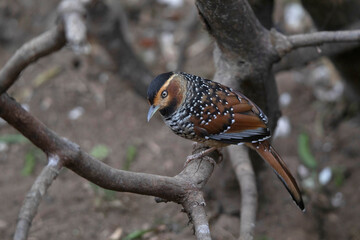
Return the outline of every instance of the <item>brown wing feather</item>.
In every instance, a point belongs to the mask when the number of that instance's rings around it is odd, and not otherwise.
[[[194,124],[196,134],[203,137],[208,136],[213,139],[218,141],[222,141],[223,137],[225,142],[234,144],[245,141],[256,141],[256,139],[262,139],[270,135],[263,117],[267,118],[256,105],[243,95],[232,90],[224,86],[220,85],[224,91],[217,90],[216,83],[212,83],[213,87],[208,95],[203,95],[202,99],[203,107],[203,114],[197,117],[193,116],[190,119]]]
[[[234,115],[235,122],[231,125],[231,127],[227,132],[227,133],[231,133],[243,131],[249,129],[266,128],[266,126],[264,122],[257,116],[253,115],[248,115],[237,113]]]

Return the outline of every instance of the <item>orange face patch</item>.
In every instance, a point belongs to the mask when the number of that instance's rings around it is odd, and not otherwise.
[[[181,81],[177,75],[174,75],[168,79],[163,85],[155,96],[153,105],[158,106],[160,106],[160,109],[167,107],[170,103],[176,99],[177,107],[181,104],[184,98],[184,91],[186,90],[183,85]],[[168,96],[164,97],[163,96],[163,92],[166,91]],[[186,89],[186,84],[185,87]]]

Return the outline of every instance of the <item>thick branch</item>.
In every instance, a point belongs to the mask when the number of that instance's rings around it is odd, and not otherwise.
[[[239,184],[241,191],[241,208],[240,231],[239,239],[246,240],[253,239],[254,231],[254,226],[256,221],[257,199],[257,195],[256,182],[253,168],[247,150],[244,146],[230,146],[229,149],[230,154],[230,158],[236,174]],[[220,59],[217,59],[217,54],[220,54],[219,49],[215,49],[214,54],[215,61],[218,62],[217,66],[217,70],[214,81],[218,81],[222,80],[218,77],[227,74],[232,76],[231,80],[227,82],[228,86],[235,88],[236,86],[235,78],[233,77],[239,69],[236,68],[229,71],[228,67],[229,65],[222,63],[219,64]]]
[[[214,54],[215,63],[217,70],[215,75],[216,81],[220,80],[224,85],[228,85],[235,80],[236,84],[233,88],[239,90],[256,103],[267,115],[270,120],[269,126],[271,130],[275,129],[276,124],[279,114],[277,91],[274,78],[271,69],[273,62],[279,59],[275,49],[272,44],[272,40],[269,33],[260,23],[246,0],[242,1],[235,0],[227,1],[227,5],[218,0],[210,1],[197,0],[196,3],[200,14],[209,32],[216,41],[216,46]]]
[[[32,40],[26,43],[20,48],[16,52],[10,59],[0,71],[0,94],[5,92],[17,79],[22,70],[26,68],[26,67],[40,58],[49,54],[63,47],[66,42],[62,26],[55,27]]]
[[[104,188],[124,192],[131,192],[140,194],[153,196],[183,204],[189,215],[193,216],[195,229],[201,232],[203,231],[204,214],[199,216],[196,214],[204,210],[197,208],[190,208],[194,203],[194,199],[198,199],[199,190],[204,186],[211,175],[214,167],[211,161],[205,161],[198,159],[191,162],[187,166],[180,174],[174,177],[159,176],[150,174],[125,171],[115,169],[93,158],[88,154],[80,149],[76,144],[72,143],[68,139],[61,138],[26,111],[17,103],[4,93],[0,99],[0,116],[23,134],[31,141],[50,156],[58,156],[64,166],[70,169],[79,175]],[[36,211],[37,206],[31,211]],[[197,202],[205,202],[202,200]]]
[[[191,164],[180,177],[174,178],[143,173],[138,173],[119,170],[113,168],[95,159],[67,139],[61,138],[33,116],[7,95],[3,94],[0,99],[0,116],[25,136],[38,147],[46,153],[53,155],[58,155],[63,162],[64,166],[70,169],[79,175],[100,186],[112,190],[136,193],[155,196],[179,203],[182,196],[186,195],[185,189],[191,189],[193,185],[192,181],[187,183],[189,179],[202,182],[204,181],[201,171],[197,171],[198,167]]]
[[[272,45],[269,32],[260,23],[251,9],[247,1],[227,1],[227,5],[220,1],[206,1],[198,0],[196,3],[200,14],[209,32],[214,38],[216,42],[214,53],[214,60],[216,68],[214,80],[236,89],[240,90],[264,110],[270,119],[270,128],[274,130],[279,114],[276,85],[271,70],[272,63],[278,58]],[[251,164],[248,158],[248,154],[241,150],[238,146],[234,146],[235,150],[231,157],[233,162],[239,159],[245,159],[241,166],[234,163],[242,193],[242,206],[240,239],[250,239],[253,235],[253,225],[255,221],[256,211],[256,187],[254,175],[248,173],[253,173]],[[247,171],[242,171],[244,164]]]
[[[0,116],[25,136],[48,155],[49,162],[35,182],[28,195],[20,212],[15,239],[26,239],[32,221],[37,211],[40,202],[46,191],[56,177],[61,166],[65,166],[79,175],[104,188],[119,191],[123,191],[155,196],[182,204],[192,219],[198,239],[210,239],[210,233],[204,209],[204,201],[200,190],[206,183],[214,168],[213,161],[193,160],[178,176],[170,177],[117,170],[95,159],[68,140],[60,137],[41,122],[26,111],[13,99],[3,92],[0,96]],[[62,47],[66,43],[61,26],[37,38],[19,50],[4,68],[0,73],[3,78],[3,86],[2,90],[6,91],[16,79],[20,72],[33,61]],[[53,48],[41,41],[60,44]],[[55,39],[48,39],[55,34]],[[67,31],[74,33],[73,28]],[[199,203],[197,207],[193,207],[195,203]],[[65,25],[72,28],[71,24]]]
[[[198,7],[199,13],[202,18],[207,30],[216,40],[221,50],[226,53],[231,54],[235,52],[246,59],[250,57],[254,52],[249,51],[249,49],[254,49],[263,47],[263,35],[267,33],[266,29],[262,26],[256,17],[247,0],[227,1],[226,5],[222,0],[214,0],[210,1],[206,0],[196,0],[196,6]]]
[[[38,207],[47,190],[58,175],[61,168],[61,163],[57,156],[49,156],[49,164],[45,167],[37,178],[26,196],[26,197],[20,211],[14,236],[14,240],[23,240],[27,239],[28,233],[31,226],[32,221],[35,216],[37,212]]]
[[[203,194],[200,192],[194,192],[187,200],[183,205],[184,209],[188,214],[189,218],[194,225],[194,229],[195,235],[197,239],[206,240],[211,240],[210,229],[205,210],[205,202],[203,198]]]
[[[274,0],[248,0],[249,3],[257,18],[266,29],[271,29],[273,26],[273,18]]]

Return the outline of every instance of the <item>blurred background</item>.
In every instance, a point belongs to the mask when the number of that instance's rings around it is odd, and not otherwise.
[[[131,0],[117,1],[105,1],[112,14],[92,13],[88,16],[89,38],[89,47],[86,54],[77,54],[67,47],[40,60],[28,67],[8,92],[35,116],[60,135],[77,143],[85,150],[112,167],[132,171],[173,176],[180,172],[187,155],[191,153],[191,143],[174,135],[157,116],[149,123],[145,122],[149,105],[139,89],[134,90],[134,85],[160,73],[177,69],[211,79],[215,71],[212,58],[213,42],[200,22],[192,0],[153,0],[149,1]],[[359,102],[349,100],[345,84],[340,74],[328,58],[322,56],[306,65],[288,69],[275,66],[282,114],[273,138],[274,145],[295,174],[303,190],[307,209],[305,213],[300,212],[273,172],[266,165],[256,167],[259,198],[255,240],[284,239],[360,239],[360,186],[360,134]],[[65,168],[50,188],[40,206],[31,228],[29,239],[194,239],[186,214],[182,213],[180,206],[172,203],[156,204],[153,197],[109,191],[92,184]],[[47,161],[44,154],[2,120],[0,126],[0,239],[10,239],[14,231],[18,212],[27,192]],[[21,45],[52,27],[56,24],[56,10],[60,1],[20,0],[1,0],[0,5],[0,61],[1,67]],[[216,169],[204,191],[207,204],[207,211],[214,239],[236,239],[239,232],[240,195],[238,185],[229,161],[225,159]],[[273,20],[275,28],[287,34],[292,34],[316,31],[315,25],[307,12],[298,1],[275,0]],[[114,17],[123,39],[119,41],[117,36],[99,34],[107,31]]]

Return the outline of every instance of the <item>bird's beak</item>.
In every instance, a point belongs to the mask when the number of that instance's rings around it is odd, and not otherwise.
[[[152,117],[157,111],[160,107],[161,106],[157,106],[151,105],[150,109],[149,109],[147,117],[147,121],[149,122]]]

